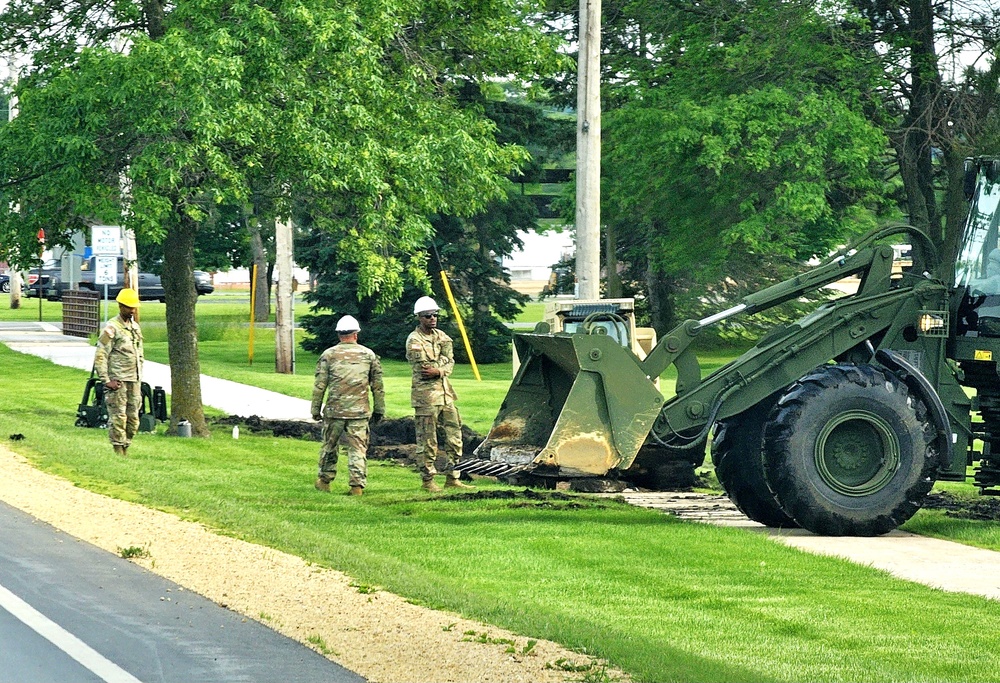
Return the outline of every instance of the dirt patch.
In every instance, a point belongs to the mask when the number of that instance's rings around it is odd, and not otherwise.
[[[415,451],[416,433],[413,417],[382,420],[371,428],[368,455],[372,459],[397,459],[411,461]],[[279,437],[303,439],[319,442],[322,438],[322,425],[316,422],[301,420],[283,420],[267,419],[254,415],[247,417],[235,415],[213,419],[213,423],[228,426],[238,426],[255,434],[264,433]],[[463,453],[471,454],[485,437],[462,425]],[[444,434],[439,431],[439,440],[443,440]]]
[[[944,510],[946,515],[951,517],[971,520],[1000,522],[1000,499],[994,497],[960,498],[947,492],[931,493],[926,497],[922,506],[927,509],[933,509]]]
[[[248,417],[240,416],[228,416],[212,419],[211,423],[229,426],[237,426],[254,434],[267,433],[277,437],[282,437],[302,439],[317,441],[321,441],[322,428],[320,424],[301,420],[277,420],[261,418],[255,414]]]
[[[608,478],[574,479],[568,484],[574,491],[596,493],[620,492],[628,487],[651,491],[691,491],[694,487],[706,485],[695,472],[695,463],[690,460],[692,451],[672,451],[646,446],[640,452],[631,468],[625,472],[614,473]],[[414,465],[416,461],[416,431],[413,417],[385,419],[371,428],[367,458],[374,460],[394,460],[403,465]],[[213,423],[228,426],[238,426],[253,433],[266,433],[274,436],[309,440],[319,442],[322,438],[322,424],[310,421],[265,419],[255,415],[247,417],[235,415],[213,419]],[[469,459],[485,437],[463,424],[462,431],[464,459]],[[526,475],[510,478],[507,483],[553,488],[558,486],[555,479]],[[439,471],[446,471],[447,459],[440,453],[436,466]],[[444,441],[444,433],[439,430],[439,443]]]
[[[459,494],[450,497],[450,499],[459,502],[482,500],[497,500],[510,501],[510,506],[519,508],[528,507],[568,510],[604,508],[623,504],[612,499],[584,499],[577,496],[573,496],[557,491],[539,491],[526,488],[522,490],[484,490]]]

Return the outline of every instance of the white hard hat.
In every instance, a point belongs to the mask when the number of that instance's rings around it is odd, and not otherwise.
[[[422,296],[415,302],[413,311],[415,315],[427,311],[437,311],[439,308],[438,304],[434,300],[434,299],[428,296]]]
[[[360,331],[360,326],[356,318],[350,315],[344,315],[338,322],[336,326],[336,331],[339,333],[348,333]]]

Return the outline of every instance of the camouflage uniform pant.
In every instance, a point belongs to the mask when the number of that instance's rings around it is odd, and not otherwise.
[[[346,454],[349,474],[349,486],[366,487],[367,471],[366,455],[369,439],[369,422],[367,418],[353,419],[324,418],[323,429],[323,445],[320,452],[319,465],[319,478],[329,482],[335,479],[339,455]]]
[[[450,476],[454,466],[462,456],[463,450],[461,419],[455,404],[419,408],[415,417],[417,460],[423,481],[430,481],[437,473],[436,464],[438,445],[438,423],[442,426],[445,435],[443,447],[448,464],[444,472]]]
[[[109,437],[112,445],[128,447],[132,439],[138,430],[139,422],[139,411],[142,401],[140,381],[122,381],[120,389],[113,391],[105,389],[104,395],[109,417]]]

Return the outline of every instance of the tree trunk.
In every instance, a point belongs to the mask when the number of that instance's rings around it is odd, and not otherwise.
[[[278,272],[278,283],[276,299],[275,352],[275,372],[283,374],[294,374],[294,333],[292,315],[292,276],[293,258],[292,235],[293,230],[291,220],[276,223],[275,241],[276,251],[275,262]]]
[[[15,269],[9,271],[10,281],[10,310],[19,309],[21,306],[22,292],[22,284],[23,280],[21,272]]]
[[[934,156],[935,150],[944,151],[950,144],[948,129],[942,119],[945,99],[935,46],[934,12],[930,0],[913,0],[909,3],[910,22],[899,29],[909,36],[910,76],[908,104],[901,131],[893,139],[906,194],[911,224],[927,232],[940,252],[945,250],[945,239],[936,192]]]
[[[623,285],[618,271],[617,250],[616,229],[613,223],[605,226],[606,272],[606,298],[612,299],[621,298],[623,295]]]
[[[250,233],[253,263],[256,267],[256,272],[251,271],[251,277],[256,279],[251,284],[256,297],[251,303],[253,307],[253,320],[257,322],[268,322],[270,315],[270,273],[268,257],[260,232],[260,226],[256,221],[247,226]]]
[[[938,276],[948,281],[953,277],[955,262],[968,208],[964,193],[964,154],[950,145],[945,151],[944,160],[947,176],[947,185],[945,194],[943,211],[945,220],[944,235],[939,255],[944,266]]]
[[[489,343],[490,325],[491,319],[487,283],[494,284],[481,277],[469,277],[468,284],[469,299],[472,303],[472,319],[468,326],[473,348],[486,349]],[[490,251],[485,245],[482,235],[478,233],[477,237],[479,242],[477,251],[479,263],[478,267],[484,269],[489,268],[491,258]],[[461,293],[456,293],[457,298],[461,297]]]
[[[656,272],[651,264],[647,264],[646,275],[647,292],[650,312],[650,326],[654,328],[659,339],[675,326],[675,309],[672,290],[672,279]]]
[[[197,295],[194,285],[194,248],[197,226],[193,221],[185,217],[182,210],[178,209],[176,215],[180,216],[180,223],[168,229],[164,242],[164,263],[162,278],[166,300],[166,324],[168,339],[168,352],[171,371],[171,415],[169,433],[176,434],[178,421],[187,420],[191,423],[193,436],[210,437],[203,410],[200,381],[200,367],[195,310]]]
[[[146,23],[147,35],[154,40],[158,40],[165,35],[165,16],[164,3],[159,0],[143,0],[142,7]]]

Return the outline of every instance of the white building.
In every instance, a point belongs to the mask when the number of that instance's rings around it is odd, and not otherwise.
[[[532,231],[519,233],[519,237],[523,242],[523,248],[503,260],[502,265],[509,270],[513,288],[528,294],[538,294],[548,282],[552,272],[552,266],[563,258],[574,254],[575,248],[573,233],[568,228],[560,232],[551,231],[542,235]]]

